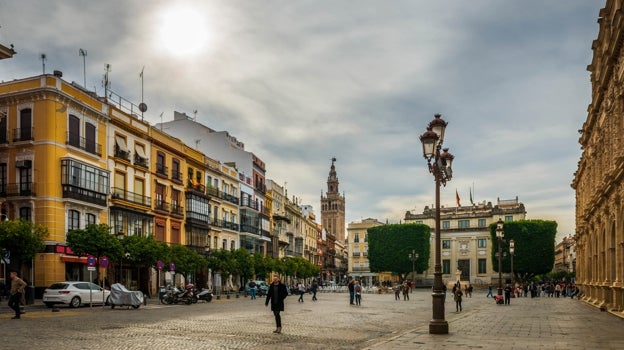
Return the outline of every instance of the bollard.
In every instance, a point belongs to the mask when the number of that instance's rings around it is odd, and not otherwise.
[[[238,294],[236,294],[236,298],[239,298],[241,296]]]
[[[218,300],[220,300],[220,295],[217,295],[216,298]]]
[[[226,296],[226,299],[230,299],[230,295],[228,293]]]

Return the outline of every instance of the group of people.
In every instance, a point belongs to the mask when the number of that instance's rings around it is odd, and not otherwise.
[[[350,279],[347,285],[350,297],[350,305],[354,305],[360,306],[361,304],[361,297],[363,289],[362,285],[358,279]]]
[[[409,295],[411,291],[413,288],[413,283],[407,283],[409,282],[404,280],[402,284],[396,284],[393,288],[395,296],[395,300],[401,300],[400,294],[401,295],[402,293],[403,297],[404,302],[405,301],[409,301]]]

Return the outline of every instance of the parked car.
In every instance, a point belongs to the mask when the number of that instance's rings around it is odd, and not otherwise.
[[[265,281],[261,280],[257,280],[253,282],[255,282],[257,293],[260,295],[264,295],[268,292],[269,286]],[[249,283],[245,283],[245,291],[248,295],[250,292],[250,288]]]
[[[44,291],[43,298],[43,302],[48,308],[52,308],[56,304],[65,304],[71,307],[78,307],[85,304],[108,304],[110,292],[91,282],[77,281],[65,281],[63,282],[58,282],[53,284]]]

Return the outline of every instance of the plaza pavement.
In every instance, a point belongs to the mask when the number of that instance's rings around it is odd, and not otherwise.
[[[462,312],[456,314],[454,304],[449,295],[445,304],[449,331],[447,335],[428,335],[428,324],[432,314],[430,290],[418,289],[410,297],[410,301],[395,301],[393,294],[364,294],[362,306],[348,305],[348,293],[318,293],[319,302],[312,302],[307,294],[304,303],[298,303],[295,295],[286,299],[286,310],[283,314],[283,334],[272,334],[274,323],[270,310],[264,306],[264,299],[235,298],[215,300],[211,303],[191,305],[163,305],[154,299],[149,300],[148,305],[137,310],[120,308],[101,307],[70,309],[62,306],[57,313],[45,308],[38,299],[34,305],[28,305],[21,320],[11,320],[11,314],[4,299],[0,307],[0,343],[3,349],[60,349],[67,350],[96,348],[107,349],[322,349],[440,349],[444,348],[465,349],[624,349],[624,320],[578,301],[567,298],[513,298],[509,306],[495,305],[492,298],[485,298],[485,291],[476,291],[471,298],[465,298]]]

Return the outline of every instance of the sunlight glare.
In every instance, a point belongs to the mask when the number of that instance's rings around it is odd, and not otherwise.
[[[208,39],[208,31],[205,19],[201,15],[200,13],[189,6],[176,6],[164,9],[161,15],[161,19],[159,25],[159,36],[160,44],[167,48],[173,55],[186,55],[197,54],[206,46]]]

